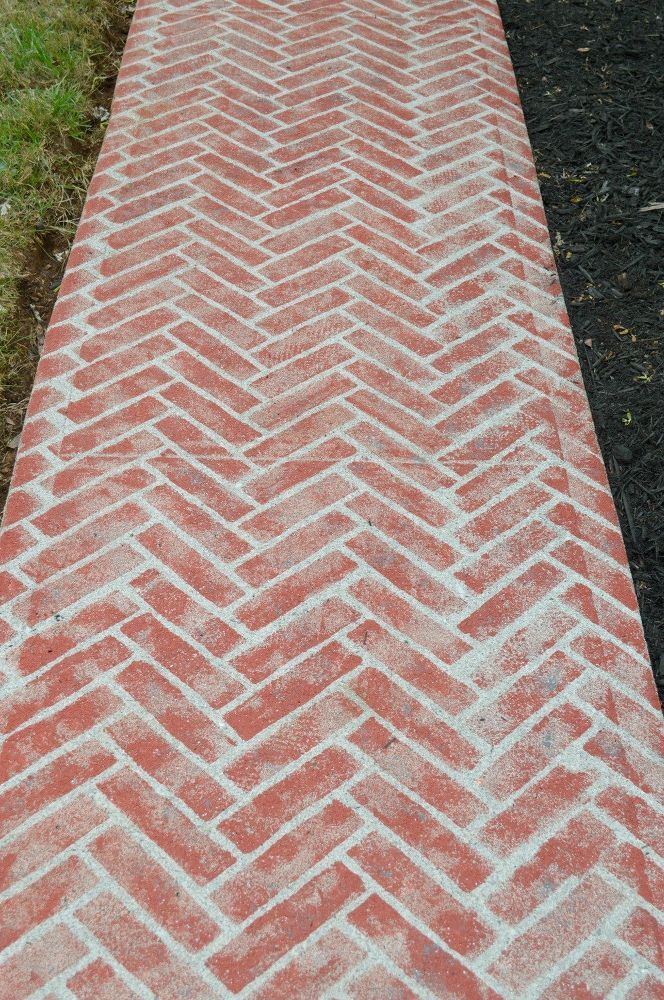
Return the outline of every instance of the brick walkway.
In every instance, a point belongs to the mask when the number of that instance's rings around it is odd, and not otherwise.
[[[107,138],[40,364],[6,516],[0,767],[0,998],[306,998],[662,998],[656,899],[662,900],[659,715],[626,559],[592,426],[564,308],[505,42],[493,0],[265,0],[141,0],[131,33]]]

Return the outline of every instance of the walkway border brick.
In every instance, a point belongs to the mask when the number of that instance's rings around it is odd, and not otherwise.
[[[21,442],[2,532],[0,823],[0,1000],[27,998],[422,998],[603,997],[649,1000],[664,995],[660,905],[662,898],[661,719],[628,566],[578,367],[502,27],[494,0],[292,0],[138,0],[106,138],[47,336]]]

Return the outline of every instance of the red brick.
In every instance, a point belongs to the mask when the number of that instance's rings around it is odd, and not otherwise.
[[[411,324],[402,322],[397,316],[389,310],[385,312],[371,304],[360,300],[355,304],[348,306],[348,311],[361,322],[367,325],[372,329],[391,339],[422,357],[426,357],[441,350],[439,342],[413,329]]]
[[[6,738],[0,751],[0,782],[4,783],[54,750],[79,737],[117,711],[123,703],[106,688],[102,687],[90,691],[60,710],[29,726],[16,730]]]
[[[248,552],[249,547],[234,531],[226,529],[218,517],[212,515],[199,505],[191,503],[179,493],[164,484],[156,487],[145,496],[151,507],[159,511],[180,529],[198,542],[208,551],[219,560],[232,561]],[[162,431],[166,430],[163,420],[159,426]],[[181,424],[178,429],[184,429]]]
[[[259,691],[224,716],[225,720],[244,740],[248,740],[293,711],[303,706],[328,686],[355,668],[362,661],[359,657],[348,652],[338,644],[333,642],[325,646],[286,673],[262,687]]]
[[[417,996],[399,979],[383,967],[377,965],[373,965],[362,974],[353,980],[350,985],[349,994],[354,1000],[383,1000],[388,997],[392,1000],[417,1000]]]
[[[569,466],[555,465],[539,473],[540,481],[556,491],[564,498],[573,498],[575,502],[603,519],[608,524],[601,524],[599,538],[603,538],[608,526],[615,527],[616,521],[615,509],[611,495],[606,486],[605,482],[601,482],[599,488],[578,477]],[[571,532],[579,537],[577,531]],[[593,544],[592,539],[585,539]]]
[[[35,927],[73,902],[96,884],[97,878],[89,868],[76,857],[72,857],[3,903],[2,912],[0,916],[0,948],[4,949]]]
[[[483,787],[499,799],[503,799],[516,792],[591,727],[591,719],[583,713],[570,705],[565,704],[553,710],[545,716],[528,732],[491,764],[480,780]]]
[[[475,956],[480,954],[491,945],[494,935],[490,928],[483,923],[470,908],[466,908],[397,848],[393,846],[378,833],[373,833],[349,852],[350,857],[397,901],[421,920],[451,948],[459,954]]]
[[[656,852],[661,853],[664,842],[664,820],[655,809],[639,796],[632,794],[621,787],[613,786],[600,794],[596,800],[596,804],[615,820],[621,824]]]
[[[11,560],[20,556],[29,549],[33,547],[37,542],[36,534],[28,531],[25,527],[19,525],[12,528],[7,528],[0,536],[0,559],[5,563],[9,563]]]
[[[1,748],[0,875],[6,939],[25,933],[0,969],[0,997],[135,997],[376,998],[534,996],[660,996],[653,906],[661,895],[659,707],[617,517],[583,387],[502,25],[495,3],[361,3],[357,10],[311,0],[293,5],[240,4],[223,13],[180,0],[137,5],[109,125],[49,328],[20,444],[2,535],[4,602],[0,618]]]
[[[254,850],[276,833],[284,823],[339,787],[353,776],[357,768],[353,758],[341,749],[331,748],[308,761],[298,769],[265,791],[259,793],[244,806],[219,825],[219,830],[243,851],[248,852]]]
[[[425,419],[432,419],[439,415],[442,407],[428,395],[412,388],[407,381],[400,379],[388,371],[370,362],[364,361],[356,361],[347,367],[347,371],[365,385],[392,399],[406,409],[414,412]]]
[[[451,674],[441,670],[430,660],[390,634],[377,623],[369,620],[359,624],[348,636],[357,644],[361,653],[369,653],[388,669],[419,690],[449,714],[456,715],[474,702],[475,696],[469,687]]]
[[[261,595],[241,605],[237,612],[238,617],[249,629],[256,630],[269,624],[299,605],[307,597],[324,590],[339,582],[355,568],[356,563],[340,553],[333,553],[322,557],[305,568],[292,574],[285,579],[275,584]]]
[[[103,338],[94,335],[83,341],[77,351],[83,359],[89,362],[135,344],[139,340],[164,328],[171,322],[177,319],[176,313],[171,309],[164,307],[159,307],[149,311],[138,318],[132,317],[116,326],[111,333],[107,332]]]
[[[612,989],[623,980],[629,971],[630,964],[626,957],[616,948],[600,943],[590,948],[570,969],[565,972],[549,987],[543,992],[542,997],[546,1000],[569,1000],[575,998],[586,1000],[603,1000]]]
[[[196,550],[182,542],[170,531],[162,526],[154,526],[138,535],[137,540],[154,555],[204,598],[221,608],[243,596],[243,591],[238,587],[212,563],[200,555]]]
[[[70,792],[74,788],[83,786],[86,781],[96,777],[115,763],[116,759],[93,739],[69,753],[63,755],[36,771],[27,779],[0,795],[0,835],[5,835],[23,823],[26,819]]]
[[[642,754],[623,739],[619,732],[603,729],[584,744],[584,750],[589,754],[605,764],[611,770],[622,776],[636,788],[646,793],[658,797],[664,795],[664,779],[660,765]]]
[[[328,738],[341,729],[348,727],[361,713],[361,709],[344,695],[335,692],[325,696],[296,716],[287,720],[284,724],[262,740],[255,743],[225,768],[224,773],[243,789],[249,790],[256,784],[275,776],[284,768],[318,745],[323,738]]]
[[[0,966],[0,996],[5,1000],[26,1000],[51,981],[81,960],[86,953],[87,949],[83,942],[61,923],[47,930],[42,936],[32,940],[10,958],[5,960]],[[125,1000],[120,995],[117,1000]]]
[[[524,674],[500,697],[496,699],[491,712],[482,710],[482,714],[477,713],[470,722],[471,727],[478,735],[496,745],[521,724],[548,703],[551,699],[579,676],[582,671],[581,665],[564,654],[558,652],[548,657],[542,664],[529,674]]]
[[[442,454],[441,459],[445,466],[463,476],[476,470],[479,463],[490,462],[497,463],[502,452],[512,448],[519,443],[525,431],[532,429],[538,423],[534,417],[527,418],[523,406],[520,410],[513,410],[512,414],[496,424],[492,419],[490,431],[481,430],[461,446],[454,446]],[[500,306],[496,301],[496,309]],[[471,414],[468,420],[472,420]]]
[[[491,967],[489,971],[508,988],[515,991],[523,991],[545,970],[565,957],[581,942],[592,936],[598,927],[611,913],[622,900],[621,894],[598,875],[590,875],[550,912],[529,929],[511,941]]]
[[[96,861],[104,867],[112,878],[121,886],[177,940],[190,950],[197,951],[210,944],[217,936],[219,928],[203,909],[183,888],[180,883],[165,871],[141,846],[137,841],[116,825],[109,828],[89,845],[89,850]]]
[[[123,634],[132,640],[183,683],[192,688],[210,705],[215,708],[221,707],[238,695],[243,690],[241,684],[225,672],[211,665],[206,657],[199,653],[190,645],[164,626],[153,615],[145,614],[133,619],[122,627]],[[232,637],[223,632],[223,641],[232,643]]]
[[[170,331],[170,335],[183,343],[198,355],[200,355],[217,364],[226,375],[238,378],[251,376],[260,370],[252,362],[237,351],[205,331],[202,327],[189,321],[185,321],[174,326]]]
[[[575,611],[589,622],[605,629],[608,633],[639,652],[643,651],[642,629],[640,621],[636,615],[630,615],[609,603],[581,583],[567,590],[563,596],[563,600]]]
[[[147,783],[126,768],[100,784],[100,788],[115,806],[121,811],[148,837],[178,864],[198,883],[203,885],[212,880],[234,862],[234,857],[196,827],[190,819],[168,799],[154,792]]]
[[[179,689],[146,662],[135,661],[118,676],[118,682],[145,710],[153,715],[168,732],[203,760],[213,763],[228,751],[232,742],[209,717],[194,706]]]
[[[264,441],[246,451],[247,457],[258,463],[269,464],[287,457],[305,447],[309,447],[332,432],[342,428],[352,420],[352,411],[337,403],[332,403],[312,415],[306,416],[282,431],[267,437]]]
[[[194,469],[192,463],[171,452],[166,452],[152,460],[153,467],[174,485],[198,500],[214,512],[219,514],[229,521],[234,521],[248,513],[252,508],[245,500],[235,495],[219,483],[219,478],[208,475],[199,468]]]
[[[331,468],[344,458],[355,454],[355,449],[344,440],[332,437],[311,449],[307,455],[285,462],[258,475],[246,488],[246,492],[258,502],[267,503],[274,500],[283,493]]]
[[[360,825],[360,820],[351,809],[334,799],[329,805],[275,842],[271,847],[253,861],[240,873],[231,877],[213,894],[215,902],[223,912],[236,922],[242,922],[267,903],[273,896],[287,888],[329,854],[331,850],[354,833]]]
[[[349,918],[355,927],[372,939],[381,950],[401,967],[405,973],[421,983],[435,995],[468,1000],[498,1000],[498,994],[479,980],[469,969],[410,924],[394,909],[375,894],[352,911]]]
[[[242,414],[260,402],[260,398],[237,385],[234,381],[218,374],[217,370],[197,359],[187,352],[184,351],[168,358],[168,368],[176,372],[188,382],[199,387],[237,414]]]
[[[369,719],[349,737],[353,743],[364,751],[382,771],[391,775],[400,783],[441,812],[449,816],[456,825],[463,828],[485,812],[486,808],[472,792],[430,763],[374,719]]]
[[[626,995],[628,1000],[663,1000],[664,996],[664,987],[661,982],[652,974],[648,974]]]
[[[31,674],[66,653],[79,644],[89,639],[91,627],[101,634],[133,613],[135,606],[123,596],[113,594],[106,598],[91,604],[67,621],[51,623],[43,630],[35,635],[28,637],[12,658],[12,663],[21,674]]]
[[[645,659],[637,654],[625,651],[603,637],[587,632],[574,640],[570,648],[583,659],[587,660],[610,676],[618,677],[620,681],[642,697],[654,707],[659,708],[659,702],[649,676],[645,669],[646,663]]]
[[[56,858],[65,850],[107,819],[107,814],[86,796],[79,796],[50,815],[38,821],[0,850],[0,891],[5,890]]]
[[[443,572],[454,562],[456,555],[451,546],[434,535],[418,526],[413,520],[394,511],[376,497],[369,494],[365,494],[353,500],[348,507],[371,526],[375,527],[434,568]]]
[[[91,481],[104,474],[126,464],[139,455],[144,456],[156,450],[160,445],[159,439],[147,431],[139,429],[97,452],[94,456],[87,455],[77,460],[73,460],[47,480],[48,486],[55,497],[67,496],[77,490],[83,490],[75,497],[57,504],[44,514],[35,519],[41,530],[50,535],[55,535],[69,528],[78,521],[134,494],[154,482],[154,477],[142,469],[128,469],[98,480],[90,490]]]
[[[519,923],[534,909],[549,898],[556,888],[564,884],[570,878],[583,876],[614,850],[615,838],[611,830],[589,813],[583,811],[579,816],[573,818],[538,849],[531,859],[519,865],[510,877],[488,900],[488,905],[502,918],[512,924]]]
[[[312,381],[279,399],[267,404],[254,414],[255,421],[265,428],[273,430],[288,423],[296,417],[317,407],[323,403],[338,400],[354,387],[354,383],[345,376],[332,371],[330,374],[323,375],[316,381]]]
[[[605,525],[595,517],[590,516],[567,503],[561,503],[548,512],[548,518],[556,525],[565,529],[576,537],[594,547],[617,562],[622,563],[624,559],[624,548],[621,536],[618,531]]]
[[[141,768],[170,791],[202,819],[207,820],[212,819],[232,804],[233,798],[216,780],[172,745],[136,714],[127,714],[121,720],[109,727],[108,731],[121,749]]]
[[[534,520],[523,528],[503,539],[454,574],[458,580],[477,593],[481,594],[489,587],[499,582],[504,575],[520,567],[534,555],[544,550],[555,537],[554,532],[544,524]]]
[[[266,985],[256,993],[256,1000],[289,1000],[296,996],[302,1000],[307,997],[312,1000],[324,990],[332,987],[365,957],[363,950],[351,939],[335,929],[331,929],[313,942],[303,947],[295,958],[284,968],[271,977]]]
[[[563,579],[562,574],[546,562],[538,562],[470,615],[459,624],[459,629],[477,640],[489,638],[497,634],[514,621],[524,612],[541,600]]]
[[[445,664],[455,663],[469,648],[465,642],[440,625],[438,620],[414,609],[403,599],[384,586],[371,580],[362,579],[350,588],[350,592],[374,614],[391,626],[431,652]]]
[[[237,574],[253,586],[258,587],[289,570],[308,557],[315,554],[324,546],[349,533],[355,523],[345,515],[334,512],[322,516],[304,527],[290,534],[286,538],[265,550],[260,554],[240,564],[237,568]]]
[[[183,962],[174,956],[160,939],[142,923],[134,917],[120,901],[108,892],[104,892],[77,910],[76,916],[113,956],[125,968],[163,1000],[178,1000],[187,993],[203,1000],[213,1000],[215,992]]]
[[[370,487],[402,508],[410,515],[415,515],[434,528],[438,529],[448,523],[451,514],[443,505],[382,467],[372,462],[356,462],[351,467],[352,472]]]
[[[375,815],[378,820],[394,832],[406,843],[417,850],[437,868],[443,871],[465,891],[470,891],[485,881],[491,871],[491,865],[472,847],[467,844],[451,830],[441,824],[420,805],[397,790],[378,776],[374,775],[357,783],[353,788],[353,797]]]
[[[375,538],[368,530],[356,535],[347,545],[350,550],[396,587],[432,611],[446,615],[462,609],[463,603],[459,597],[392,547]]]
[[[32,559],[23,563],[23,570],[37,583],[41,583],[56,573],[73,565],[80,560],[96,553],[106,545],[117,540],[130,533],[147,520],[148,514],[136,504],[128,503],[109,514],[102,515],[89,523],[84,527],[71,533]]]
[[[148,365],[139,372],[117,380],[106,386],[103,393],[94,390],[72,402],[68,403],[65,409],[65,414],[68,419],[78,424],[86,423],[95,417],[99,417],[123,403],[127,403],[147,393],[154,393],[163,386],[172,381],[172,376],[155,365]]]
[[[664,893],[664,872],[659,862],[651,860],[648,856],[648,852],[629,843],[619,843],[605,861],[605,869],[612,874],[625,886],[629,886],[639,895],[653,906],[657,906]]]
[[[459,403],[468,395],[478,388],[489,384],[514,370],[517,366],[517,361],[508,351],[495,351],[487,357],[483,357],[475,364],[468,368],[462,373],[447,381],[432,393],[433,397],[449,406]],[[454,372],[454,368],[447,369],[442,367],[443,363],[449,363],[450,359],[445,353],[437,364],[445,374]],[[488,339],[483,339],[483,349],[488,350],[490,345]],[[460,489],[459,493],[464,495],[469,491]]]
[[[552,556],[589,581],[594,582],[605,592],[631,610],[636,610],[637,607],[631,577],[627,569],[622,566],[614,568],[604,558],[600,558],[574,542],[568,541],[552,551]]]
[[[636,907],[619,930],[619,936],[631,946],[648,961],[664,971],[664,959],[662,949],[662,933],[661,922],[649,911],[641,907]]]
[[[215,656],[220,657],[239,643],[240,637],[237,632],[175,585],[168,582],[155,570],[150,570],[131,581],[131,585],[159,615],[186,633]],[[219,696],[224,697],[233,686],[229,679],[218,675],[210,678],[208,670],[203,669],[199,678],[195,671],[187,671],[185,675],[192,687],[214,699]],[[180,639],[165,630],[160,630],[157,623],[153,622],[152,642],[155,642],[155,632],[161,631],[162,636],[167,635],[164,644],[166,648],[182,647]],[[190,646],[189,654],[194,662],[198,657]]]
[[[536,615],[501,643],[494,656],[482,659],[473,666],[471,677],[483,689],[491,688],[506,678],[518,672],[543,654],[564,637],[575,626],[575,619],[555,608],[545,607],[543,611]]]
[[[473,431],[502,412],[507,412],[518,403],[524,402],[528,398],[522,389],[509,380],[504,380],[469,403],[460,407],[437,423],[436,427],[447,446],[456,444],[459,438]],[[533,510],[549,495],[541,491],[526,487],[534,496]],[[496,515],[497,527],[502,519],[501,505],[499,503]],[[474,524],[470,522],[468,534],[472,539]],[[449,294],[449,298],[454,299],[457,290]],[[479,521],[484,520],[480,514]],[[517,504],[520,500],[514,499]]]
[[[480,758],[477,749],[462,737],[437,714],[432,712],[383,674],[372,668],[366,668],[351,684],[353,691],[369,708],[394,726],[396,730],[405,734],[412,740],[443,760],[447,765],[457,770],[471,770]]]
[[[253,922],[224,948],[209,959],[208,964],[224,985],[234,992],[238,992],[253,979],[299,942],[303,941],[339,909],[362,892],[363,887],[359,878],[339,862],[318,875],[287,900]]]
[[[79,1000],[135,1000],[139,996],[125,984],[111,967],[100,958],[92,962],[69,979],[66,985]]]
[[[361,389],[350,396],[348,401],[369,417],[372,423],[385,426],[418,447],[434,454],[450,442],[445,437],[423,420],[409,415],[401,408],[388,403],[379,396],[367,390]]]
[[[393,495],[395,502],[411,513],[415,513],[424,520],[443,524],[449,520],[449,512],[436,500],[431,499],[409,485],[406,490],[400,488],[399,483],[391,473],[395,471],[402,476],[406,475],[432,493],[451,486],[455,480],[433,462],[423,460],[416,448],[405,444],[403,440],[389,433],[374,420],[362,419],[346,431],[347,436],[357,442],[361,449],[369,453],[369,457],[387,465],[384,477],[378,477],[374,473],[377,466],[373,462],[359,462],[353,465],[352,470],[359,478],[383,492],[383,486],[371,481],[383,478],[387,495]]]
[[[215,509],[215,513],[221,513],[226,520],[235,520],[249,509],[233,492],[223,490],[218,481],[237,480],[249,470],[247,463],[237,458],[231,448],[220,444],[184,416],[170,414],[157,422],[154,427],[174,445],[192,459],[201,463],[218,478],[210,481],[211,485],[208,492],[225,498],[220,510]],[[193,469],[190,462],[167,450],[153,460],[154,464],[181,489],[197,497],[196,485],[201,474],[200,468]],[[182,513],[172,518],[178,525],[181,517],[186,528],[188,520],[185,507]],[[181,479],[183,466],[187,470],[192,483],[187,484],[187,479]],[[178,511],[180,498],[176,493],[172,495]],[[240,538],[234,548],[242,547]],[[197,521],[194,513],[191,520]],[[200,498],[207,502],[202,493]],[[202,476],[203,483],[208,481]]]
[[[305,488],[293,496],[279,503],[272,504],[269,508],[255,515],[243,523],[242,527],[260,541],[268,541],[277,537],[310,515],[318,512],[342,499],[352,491],[351,486],[338,475],[333,474],[312,485]]]
[[[625,733],[630,735],[657,758],[664,754],[664,734],[661,723],[661,712],[644,707],[612,686],[605,684],[603,680],[593,678],[587,681],[579,690],[580,697]]]
[[[112,636],[108,636],[100,641],[92,644],[87,650],[66,656],[53,666],[13,695],[7,694],[0,709],[0,732],[9,733],[26,723],[36,714],[77,692],[82,688],[129,658],[131,651]]]
[[[130,404],[114,414],[112,421],[102,417],[84,427],[67,435],[62,442],[62,456],[76,456],[83,451],[87,451],[106,443],[121,434],[126,434],[142,424],[151,420],[165,412],[164,405],[154,398],[146,398]]]
[[[140,564],[140,557],[129,545],[121,544],[94,560],[59,577],[56,585],[51,583],[39,588],[35,588],[15,602],[13,609],[15,616],[32,628],[61,612],[90,595],[94,595],[101,585],[112,583],[133,570]]]
[[[231,661],[234,668],[255,682],[262,680],[300,654],[329,639],[342,629],[356,620],[359,615],[347,605],[335,598],[331,598],[301,617],[291,622],[281,629],[275,631],[262,643],[245,651]]]
[[[543,778],[530,786],[515,799],[513,804],[490,820],[481,831],[481,840],[500,855],[509,855],[531,837],[553,820],[563,815],[580,802],[584,801],[584,794],[591,784],[592,774],[581,772],[574,773],[559,765]]]

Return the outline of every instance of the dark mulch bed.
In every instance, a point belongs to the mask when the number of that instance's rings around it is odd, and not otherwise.
[[[549,226],[595,424],[621,523],[660,695],[664,702],[664,209],[648,210],[664,201],[664,0],[499,0],[536,162]]]

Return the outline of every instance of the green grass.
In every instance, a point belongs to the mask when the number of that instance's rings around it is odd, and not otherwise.
[[[40,331],[29,301],[30,282],[35,282],[35,262],[44,260],[40,247],[65,247],[75,228],[104,129],[95,115],[102,85],[115,74],[130,15],[128,3],[115,0],[0,0],[0,445],[16,435],[29,388]]]

